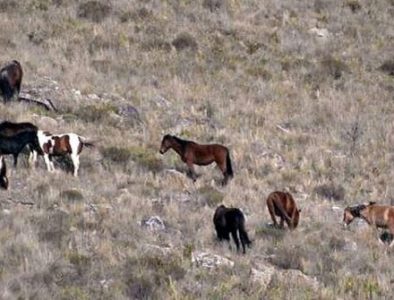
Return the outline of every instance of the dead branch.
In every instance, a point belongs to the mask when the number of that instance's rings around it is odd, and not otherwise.
[[[19,96],[18,99],[18,101],[23,101],[29,103],[35,104],[44,108],[49,111],[53,110],[53,111],[57,112],[57,110],[53,103],[50,99],[46,99],[46,100],[49,104],[49,105],[39,100],[34,99],[30,98],[26,98],[26,97]]]

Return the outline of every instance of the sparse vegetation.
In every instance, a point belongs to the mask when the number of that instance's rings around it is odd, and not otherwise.
[[[24,164],[12,169],[12,157],[6,157],[11,189],[0,192],[0,299],[271,299],[391,299],[394,274],[392,266],[393,252],[379,243],[376,232],[355,222],[346,230],[341,229],[342,207],[370,200],[388,204],[394,196],[392,184],[394,140],[393,79],[393,0],[295,1],[244,1],[200,0],[196,1],[54,0],[0,1],[0,21],[1,65],[13,59],[20,61],[25,72],[21,90],[35,98],[51,98],[60,112],[48,114],[40,108],[19,103],[1,104],[0,120],[31,121],[52,133],[75,132],[94,142],[96,147],[81,152],[81,173],[78,179],[63,171],[47,172],[41,157],[35,169],[30,169]],[[216,181],[221,175],[214,166],[196,167],[199,177],[195,183],[185,176],[185,164],[171,151],[165,157],[159,154],[160,140],[166,132],[203,143],[224,143],[230,150],[235,176],[224,188]],[[245,256],[239,255],[225,243],[215,243],[212,220],[214,209],[221,203],[243,209],[253,245]],[[269,227],[270,218],[264,200],[271,191],[286,189],[291,192],[302,210],[298,228],[291,232]],[[203,251],[223,256],[235,263],[231,266],[223,265],[209,269],[191,263],[194,251]],[[321,288],[316,291],[302,281],[287,280],[274,274],[291,270],[317,280]],[[141,227],[139,221],[152,215],[165,220],[165,229],[154,231]],[[269,266],[274,273],[267,282],[251,280],[251,270],[268,271],[260,263]],[[67,160],[56,160],[56,169],[69,166]]]

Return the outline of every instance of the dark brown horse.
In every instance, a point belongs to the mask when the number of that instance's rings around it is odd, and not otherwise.
[[[284,223],[285,221],[290,229],[294,229],[298,226],[299,220],[299,215],[301,211],[299,208],[298,210],[294,199],[290,193],[286,192],[275,191],[271,193],[268,197],[266,201],[269,212],[274,223],[274,226],[278,226],[277,219],[276,221],[275,215],[280,217],[280,228],[284,228]]]
[[[7,137],[11,137],[23,132],[35,132],[35,134],[38,130],[38,127],[31,123],[27,122],[17,123],[7,121],[3,121],[5,122],[0,123],[0,137],[4,136]],[[30,154],[29,157],[29,162],[32,166],[32,162],[35,160],[35,156],[36,152],[34,150],[34,145],[30,145],[28,144]]]
[[[376,202],[371,202],[368,204],[361,204],[356,206],[350,207],[346,207],[344,211],[344,215],[343,222],[346,227],[356,218],[361,218],[365,220],[369,225],[375,226],[378,228],[387,228],[392,236],[394,233],[394,206],[382,205],[376,205]],[[391,248],[394,244],[394,240],[390,244]]]
[[[227,184],[228,180],[233,177],[232,165],[228,148],[222,145],[216,144],[205,144],[207,145],[198,144],[192,141],[183,140],[175,136],[169,135],[168,134],[164,136],[161,144],[160,153],[163,154],[171,148],[180,155],[182,161],[186,163],[189,169],[188,174],[194,181],[198,178],[194,168],[193,164],[205,166],[215,162],[220,169],[224,176],[223,185]]]
[[[7,102],[15,98],[17,99],[20,92],[23,75],[23,71],[21,66],[19,62],[15,60],[13,60],[2,68],[0,71],[0,90],[2,94],[4,102]]]
[[[241,210],[237,208],[228,208],[221,204],[216,210],[214,214],[213,220],[215,228],[219,241],[226,240],[230,243],[230,232],[236,245],[238,252],[240,247],[237,232],[239,233],[239,237],[241,241],[244,255],[245,253],[245,244],[250,248],[251,242],[245,229],[245,219],[243,214]]]
[[[7,121],[3,121],[5,122],[0,123],[0,135],[3,136],[12,136],[25,131],[31,131],[36,132],[38,131],[38,127],[28,122],[16,123]]]
[[[7,176],[7,170],[5,160],[3,156],[0,156],[0,187],[4,189],[8,189],[9,182]]]

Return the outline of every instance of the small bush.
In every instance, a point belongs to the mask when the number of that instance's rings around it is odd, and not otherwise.
[[[348,0],[345,2],[345,6],[349,7],[350,8],[352,12],[356,12],[360,10],[362,6],[361,5],[359,1],[357,0]]]
[[[130,148],[130,151],[132,160],[139,164],[140,166],[145,168],[153,172],[158,172],[162,170],[163,168],[163,164],[161,160],[156,157],[156,153],[157,151],[152,150],[152,149],[137,146]]]
[[[383,63],[379,68],[379,70],[389,75],[394,76],[394,59],[390,60],[388,60]]]
[[[315,193],[321,197],[331,200],[339,201],[344,200],[345,194],[345,190],[343,186],[339,185],[335,185],[332,183],[328,184],[325,184],[318,186],[314,188],[314,193]]]
[[[185,33],[181,33],[172,41],[172,45],[177,49],[175,50],[180,51],[188,49],[193,50],[197,50],[198,46],[198,45],[194,37],[188,33],[184,32]]]
[[[75,189],[70,189],[72,190],[65,190],[60,192],[60,198],[64,199],[70,202],[79,202],[83,200],[84,198],[83,194],[79,190]]]
[[[99,23],[101,22],[111,14],[112,8],[110,4],[103,3],[98,1],[88,1],[88,2],[80,4],[78,8],[77,14],[79,18],[82,18],[87,19],[94,22]]]
[[[223,7],[224,3],[224,0],[204,0],[202,5],[203,5],[204,8],[208,9],[212,12],[218,10]]]
[[[120,164],[127,164],[131,157],[131,152],[129,148],[125,148],[113,146],[110,147],[102,148],[101,152],[105,160],[115,163]]]
[[[338,79],[344,74],[342,73],[348,72],[350,71],[349,67],[344,63],[341,61],[330,56],[329,56],[322,60],[321,65],[321,71],[324,73],[321,75],[329,75],[333,77],[334,79]]]
[[[77,116],[81,119],[86,122],[100,122],[107,121],[112,113],[116,113],[117,109],[113,106],[109,104],[104,104],[100,105],[90,105],[81,107],[76,113]]]

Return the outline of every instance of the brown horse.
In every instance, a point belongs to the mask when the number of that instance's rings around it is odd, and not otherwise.
[[[233,177],[233,171],[228,148],[222,145],[216,144],[205,144],[207,145],[198,144],[192,141],[183,140],[175,136],[169,135],[168,134],[163,137],[160,150],[160,153],[163,154],[171,148],[180,155],[182,161],[186,163],[189,169],[188,174],[194,181],[198,178],[194,168],[193,164],[205,166],[215,162],[222,172],[224,176],[223,185],[226,185],[229,179]]]
[[[394,206],[382,205],[376,205],[376,202],[370,202],[367,205],[363,204],[351,207],[346,207],[344,211],[344,216],[343,220],[344,226],[348,226],[355,218],[362,218],[370,225],[376,226],[378,228],[387,228],[392,236],[394,233]],[[389,244],[391,248],[394,244],[394,240]]]
[[[301,210],[297,208],[295,201],[291,194],[287,192],[276,191],[269,194],[269,195],[266,201],[269,212],[274,223],[274,226],[278,226],[277,219],[276,221],[275,215],[280,217],[280,228],[284,228],[284,224],[285,220],[290,229],[294,229],[298,226],[299,220],[299,215]]]
[[[4,102],[8,102],[14,98],[17,98],[20,92],[23,75],[23,71],[21,66],[19,62],[15,60],[13,60],[2,68],[0,71],[0,90],[2,94]]]
[[[5,160],[3,156],[0,156],[0,187],[4,189],[8,189],[9,182],[7,176],[7,170]]]

